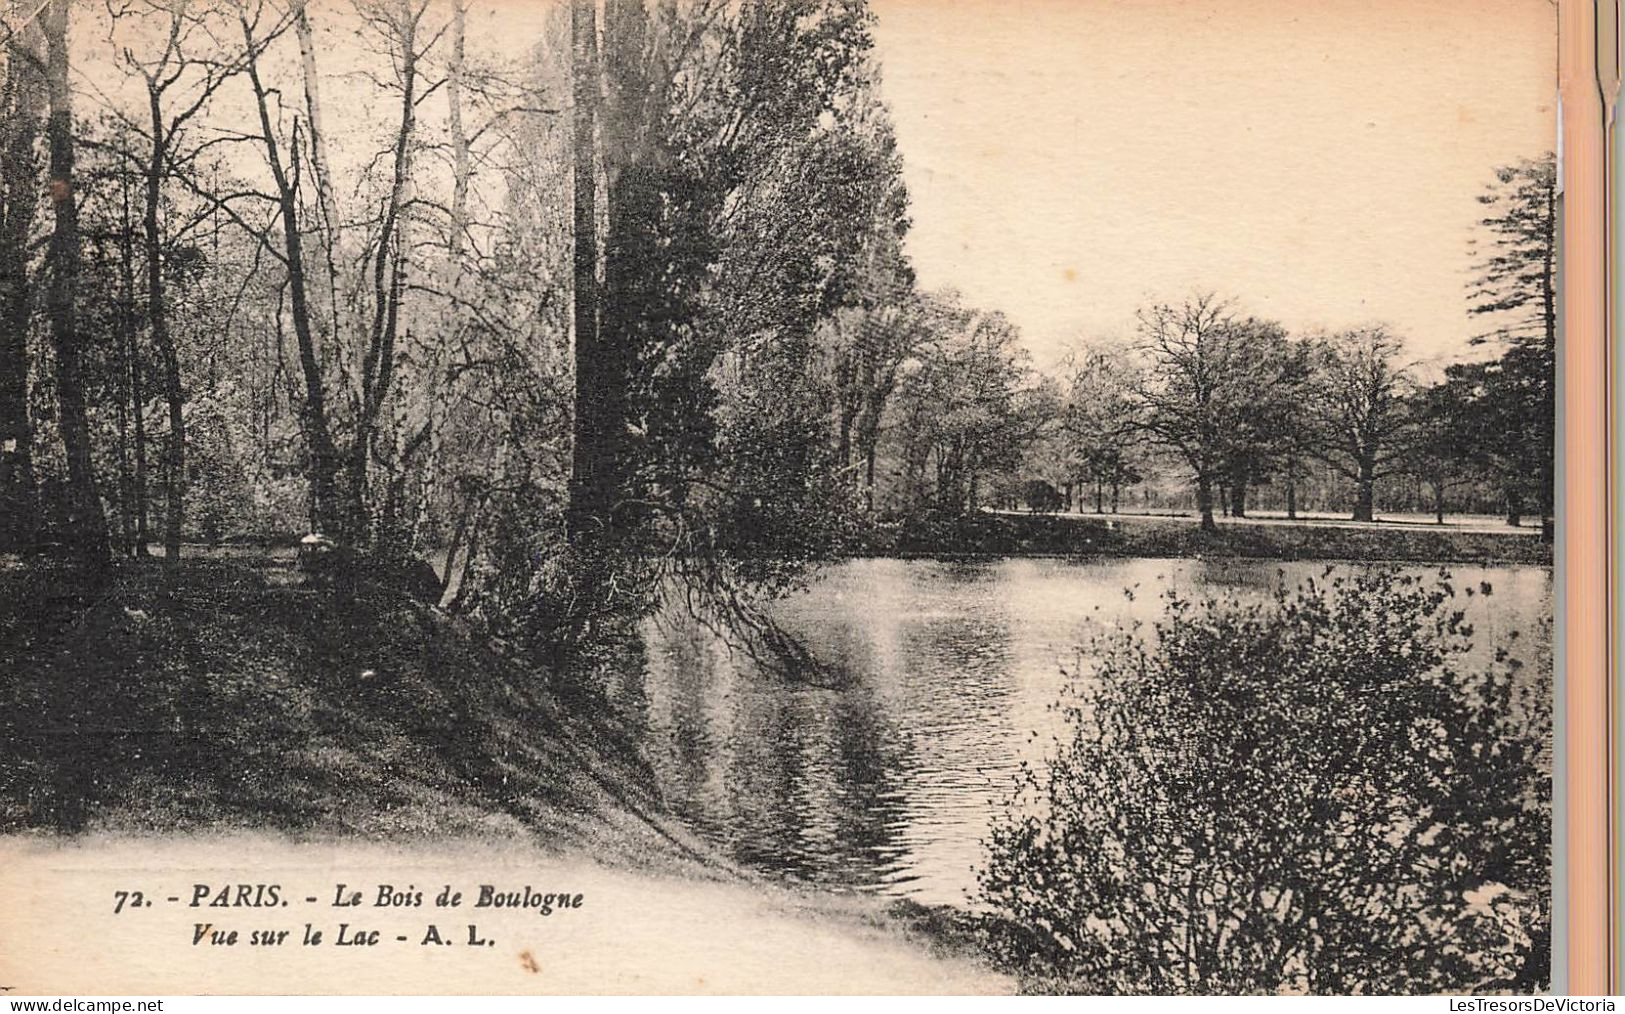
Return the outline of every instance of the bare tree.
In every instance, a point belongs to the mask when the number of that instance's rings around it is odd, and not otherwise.
[[[1158,442],[1179,453],[1192,472],[1203,530],[1215,531],[1214,488],[1225,466],[1231,416],[1241,393],[1236,366],[1238,321],[1229,303],[1209,293],[1192,296],[1179,305],[1156,304],[1139,311],[1139,347],[1147,362],[1137,392],[1143,428]]]
[[[289,305],[304,380],[306,437],[311,457],[312,522],[356,547],[380,549],[395,540],[381,536],[372,484],[374,465],[397,466],[404,450],[383,417],[394,391],[401,335],[401,313],[412,249],[407,232],[414,205],[411,190],[418,108],[425,94],[424,59],[444,33],[426,27],[427,0],[384,0],[357,4],[358,15],[388,51],[394,75],[385,87],[396,95],[398,113],[387,152],[381,153],[387,177],[375,216],[368,218],[369,231],[360,245],[359,272],[349,288],[362,312],[356,332],[346,334],[336,309],[337,224],[330,197],[317,200],[324,227],[315,231],[326,253],[333,310],[332,351],[341,373],[350,379],[350,440],[342,451],[336,438],[312,292],[312,274],[299,191],[298,159],[301,151],[324,152],[308,10],[301,4],[293,13],[293,27],[301,39],[302,62],[306,75],[307,119],[302,140],[297,116],[290,137],[284,139],[275,127],[277,94],[263,79],[261,53],[286,24],[279,24],[264,32],[245,10],[238,15],[245,43],[245,65],[258,113],[260,132],[256,140],[263,148],[274,192],[266,196],[275,206],[282,242],[272,251],[286,268]],[[314,158],[325,167],[325,153]],[[319,192],[332,189],[319,182]]]
[[[68,28],[71,0],[49,0],[40,19],[46,37],[50,195],[55,217],[48,252],[51,275],[46,301],[55,353],[59,424],[67,465],[69,530],[66,534],[79,560],[96,567],[107,562],[109,548],[105,517],[94,470],[81,363],[82,337],[78,330],[75,303],[79,283],[81,243],[75,179],[76,140],[73,113]]]
[[[1404,345],[1382,325],[1371,325],[1337,333],[1322,343],[1319,365],[1308,402],[1316,455],[1354,482],[1357,494],[1352,520],[1372,522],[1374,514],[1374,490],[1376,481],[1405,467],[1406,434],[1411,421],[1405,402],[1414,385],[1408,369],[1398,364]]]
[[[391,156],[391,174],[370,256],[371,320],[363,339],[364,351],[360,367],[361,393],[349,463],[351,529],[376,548],[386,541],[391,552],[399,550],[392,526],[372,526],[368,514],[370,473],[374,462],[387,457],[391,466],[399,463],[381,435],[383,410],[393,392],[401,330],[401,309],[411,251],[408,227],[411,211],[410,191],[423,59],[441,34],[424,30],[428,0],[386,0],[361,9],[390,51],[399,103]]]
[[[198,156],[197,148],[183,149],[182,134],[222,86],[244,68],[242,54],[221,54],[220,31],[227,23],[208,7],[185,0],[144,0],[132,6],[108,6],[117,35],[117,25],[127,20],[161,28],[156,53],[141,53],[129,45],[118,46],[123,66],[143,83],[146,122],[133,121],[147,141],[147,153],[141,167],[144,184],[143,216],[144,266],[147,324],[161,363],[168,420],[166,443],[164,544],[166,561],[172,565],[179,560],[184,524],[187,467],[186,398],[180,359],[170,325],[165,265],[168,242],[162,218],[166,189],[180,166],[189,166]]]
[[[281,250],[274,248],[266,231],[258,230],[263,246],[284,265],[287,277],[288,311],[294,331],[304,389],[303,424],[310,462],[311,521],[318,531],[343,532],[337,480],[340,461],[328,417],[327,396],[308,291],[308,267],[300,221],[298,194],[295,180],[284,157],[282,142],[274,128],[271,93],[260,74],[260,57],[267,45],[285,26],[274,26],[262,33],[263,6],[253,9],[252,16],[246,7],[239,11],[239,24],[244,39],[246,59],[245,69],[252,88],[261,132],[257,140],[262,144],[275,192],[273,198],[281,225]]]

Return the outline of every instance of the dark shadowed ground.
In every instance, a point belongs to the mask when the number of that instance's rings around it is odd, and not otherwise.
[[[87,582],[66,568],[10,566],[0,572],[0,731],[8,757],[0,769],[0,830],[155,831],[245,827],[383,837],[454,833],[529,833],[561,845],[582,840],[640,852],[657,842],[678,853],[680,830],[663,818],[636,750],[607,708],[565,710],[553,697],[546,672],[389,587],[365,584],[347,601],[331,590],[302,587],[288,560],[246,553],[238,559],[192,559],[167,578],[159,561],[123,562],[105,581]]]

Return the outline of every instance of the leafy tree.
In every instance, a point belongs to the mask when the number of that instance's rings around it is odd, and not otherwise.
[[[1057,413],[1060,393],[1051,386],[1033,384],[1015,328],[1003,315],[965,309],[955,293],[934,296],[933,336],[923,345],[915,368],[904,377],[898,397],[904,475],[913,503],[950,515],[976,510],[990,479],[1019,467],[1024,451]]]
[[[1070,475],[1076,480],[1080,505],[1085,484],[1093,485],[1095,513],[1104,513],[1106,494],[1109,490],[1112,513],[1116,513],[1121,489],[1141,480],[1138,465],[1138,406],[1134,394],[1138,380],[1125,349],[1104,347],[1083,349],[1066,365],[1067,388],[1060,421]]]
[[[647,609],[668,577],[740,619],[746,589],[782,589],[804,560],[830,553],[854,510],[854,486],[834,445],[820,339],[841,310],[880,311],[899,290],[860,267],[871,260],[897,273],[895,244],[903,203],[882,170],[894,157],[870,93],[868,13],[863,3],[825,0],[647,5],[637,0],[617,0],[605,7],[601,52],[586,43],[593,10],[578,9],[576,72],[605,85],[585,89],[598,126],[588,131],[578,102],[574,153],[579,191],[603,175],[605,208],[594,222],[577,221],[575,444],[567,514],[573,560],[564,599],[585,618],[565,621],[572,632]],[[851,423],[878,426],[886,397],[888,362],[877,361]],[[586,279],[584,246],[601,250],[602,281]]]
[[[1503,495],[1508,525],[1519,526],[1527,506],[1533,506],[1550,517],[1550,491],[1545,484],[1551,475],[1552,431],[1538,420],[1551,417],[1552,389],[1547,357],[1540,349],[1516,344],[1495,361],[1454,365],[1447,370],[1452,386],[1461,392],[1455,400],[1463,435],[1458,447],[1461,461],[1490,477]]]
[[[1484,242],[1476,238],[1468,243],[1477,263],[1477,273],[1468,290],[1469,312],[1486,317],[1493,329],[1478,336],[1478,340],[1512,340],[1555,349],[1557,315],[1555,261],[1557,170],[1555,157],[1549,152],[1537,159],[1527,159],[1495,169],[1495,179],[1478,198],[1487,211],[1479,224],[1486,234]]]
[[[1410,439],[1405,451],[1407,468],[1431,487],[1436,524],[1444,524],[1446,510],[1446,495],[1450,488],[1472,479],[1480,433],[1474,423],[1480,409],[1476,401],[1474,375],[1478,373],[1477,368],[1456,366],[1449,369],[1441,382],[1418,389],[1409,396],[1406,411],[1411,420]]]
[[[898,385],[903,367],[916,353],[927,332],[925,318],[928,311],[915,299],[900,305],[843,308],[835,312],[823,329],[826,366],[836,405],[837,461],[844,470],[863,469],[857,481],[864,493],[866,510],[873,511],[876,458],[884,413]]]
[[[1447,576],[1431,582],[1381,570],[1278,589],[1264,604],[1193,603],[1172,595],[1153,636],[1125,633],[1093,647],[1062,706],[1067,728],[1047,766],[1026,769],[990,840],[991,859],[979,878],[996,952],[1048,988],[1149,993],[1369,993],[1526,988],[1544,975],[1542,949],[1549,923],[1549,671],[1527,676],[1500,662],[1480,673],[1458,667],[1469,640]]]
[[[1223,466],[1232,517],[1245,517],[1249,487],[1267,482],[1278,469],[1286,469],[1289,487],[1295,480],[1292,474],[1303,431],[1303,401],[1310,373],[1310,355],[1306,345],[1291,341],[1282,327],[1273,322],[1250,319],[1241,323],[1242,337],[1236,345],[1234,367],[1245,379],[1248,394],[1240,404],[1233,406],[1232,418],[1224,440]]]
[[[1542,532],[1550,539],[1554,492],[1557,307],[1555,263],[1557,176],[1555,157],[1549,154],[1496,169],[1494,181],[1479,198],[1487,213],[1480,223],[1486,241],[1472,240],[1470,247],[1478,266],[1469,290],[1469,310],[1493,326],[1474,340],[1502,342],[1508,347],[1490,376],[1485,376],[1486,392],[1494,389],[1483,435],[1492,447],[1488,453],[1505,489],[1508,522],[1517,526],[1526,505],[1534,507],[1546,521]]]

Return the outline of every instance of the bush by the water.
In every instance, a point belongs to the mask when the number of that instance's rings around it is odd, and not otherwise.
[[[1282,587],[1262,604],[1194,603],[1171,595],[1153,636],[1130,631],[1095,646],[1094,660],[1080,669],[1062,705],[1066,727],[1048,764],[1026,770],[990,840],[991,860],[979,876],[992,948],[1036,987],[1108,992],[1349,993],[1534,989],[1550,979],[1550,667],[1520,667],[1502,652],[1475,672],[1460,664],[1470,638],[1448,574],[1425,580],[1385,570]],[[1490,594],[1487,584],[1461,594]]]

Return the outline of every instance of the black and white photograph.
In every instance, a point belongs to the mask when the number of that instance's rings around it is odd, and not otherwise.
[[[1554,631],[1562,170],[1555,3],[1545,0],[6,0],[0,8],[0,989],[25,994],[1537,994],[1553,985]]]

